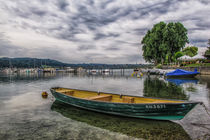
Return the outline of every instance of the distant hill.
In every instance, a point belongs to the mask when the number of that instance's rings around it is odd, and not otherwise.
[[[91,64],[93,63],[87,64],[86,63],[80,64],[70,64],[61,62],[56,60],[48,59],[29,58],[12,58],[2,57],[4,58],[0,58],[0,68],[12,67],[13,68],[38,68],[49,66],[47,67],[56,67],[60,68],[65,67],[70,67],[75,68],[82,67],[88,69],[102,69],[123,68],[130,68],[143,67],[147,67],[151,65],[147,65],[131,64]]]
[[[4,58],[0,58],[0,67],[10,67],[25,68],[29,68],[40,67],[45,65],[53,67],[63,67],[67,65],[67,64],[54,60],[50,59],[46,59],[30,58],[12,58],[2,57]]]

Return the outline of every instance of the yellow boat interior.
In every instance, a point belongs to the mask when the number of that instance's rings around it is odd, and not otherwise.
[[[54,90],[57,92],[70,96],[72,96],[78,98],[90,100],[104,101],[106,102],[123,103],[157,103],[183,103],[183,101],[178,101],[163,99],[156,99],[150,98],[138,97],[122,95],[107,93],[100,92],[88,91],[72,89],[64,88],[55,88]]]

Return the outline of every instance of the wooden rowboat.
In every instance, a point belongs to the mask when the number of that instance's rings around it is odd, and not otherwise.
[[[198,104],[203,102],[197,102],[185,101],[175,100],[163,99],[151,98],[132,96],[109,93],[91,91],[74,89],[55,87],[56,88],[51,88],[52,95],[58,100],[67,104],[68,104],[85,109],[105,113],[116,115],[131,117],[150,119],[163,120],[179,120],[183,118],[186,114]]]

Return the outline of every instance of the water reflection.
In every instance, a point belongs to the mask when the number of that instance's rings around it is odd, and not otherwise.
[[[194,78],[190,78],[186,79],[166,79],[167,81],[175,84],[179,86],[182,85],[187,85],[186,90],[187,91],[192,92],[196,93],[194,92],[197,92],[197,89],[194,85],[198,84],[198,79]]]
[[[57,75],[54,73],[25,73],[17,74],[19,73],[10,74],[6,75],[1,73],[0,76],[0,84],[1,82],[4,83],[18,82],[21,81],[29,81],[44,80],[49,80],[59,76],[57,73]]]
[[[187,83],[192,83],[197,84],[198,83],[198,79],[194,78],[190,79],[165,79],[168,81],[177,85],[179,85]]]
[[[207,90],[208,88],[208,102],[210,107],[210,75],[206,75],[198,77],[200,78],[200,82],[203,83],[207,84],[206,85]],[[210,110],[210,109],[209,108],[209,110]]]
[[[52,104],[51,108],[52,110],[60,113],[64,116],[71,119],[82,122],[84,122],[90,125],[115,132],[119,132],[127,135],[130,136],[138,138],[153,139],[186,139],[184,140],[190,139],[189,135],[186,133],[180,125],[169,121],[163,121],[149,120],[130,118],[116,116],[98,113],[81,109],[68,105],[65,104],[58,101],[56,101]]]
[[[184,119],[180,121],[181,126],[171,122],[133,119],[129,118],[124,118],[80,110],[68,106],[68,107],[54,103],[52,107],[53,111],[49,110],[52,104],[51,99],[52,98],[42,99],[40,94],[44,91],[50,93],[49,89],[55,86],[70,87],[80,89],[92,90],[139,96],[144,96],[167,98],[173,98],[184,99],[190,97],[189,100],[202,101],[210,112],[210,76],[198,77],[199,81],[197,84],[193,83],[184,83],[179,86],[158,77],[152,77],[148,78],[146,75],[140,78],[131,77],[132,71],[130,73],[125,71],[124,76],[120,73],[105,75],[72,74],[66,73],[60,73],[52,74],[48,73],[44,74],[19,74],[10,75],[0,74],[0,139],[13,139],[11,138],[23,139],[23,136],[29,139],[37,139],[38,136],[43,138],[68,139],[68,138],[77,139],[78,132],[81,134],[80,139],[90,139],[89,136],[100,136],[100,139],[109,136],[107,139],[123,139],[119,135],[119,133],[111,134],[111,131],[118,132],[136,137],[142,137],[146,139],[188,139],[186,132],[189,134],[192,139],[199,139],[209,133],[209,129],[198,126],[192,126],[191,123],[202,124],[209,124],[210,120],[206,112],[202,107],[193,109]],[[197,91],[193,93],[186,88],[192,85]],[[84,127],[84,123],[79,122],[84,122],[88,124]],[[59,111],[63,116],[58,114]],[[102,130],[99,131],[100,128],[104,128]],[[72,119],[78,120],[76,121],[70,119]]]
[[[157,77],[146,77],[144,81],[144,90],[143,90],[145,98],[146,97],[156,97],[160,98],[175,99],[188,100],[189,98],[185,93],[184,89],[182,87],[170,82],[166,83],[164,79],[160,79]]]

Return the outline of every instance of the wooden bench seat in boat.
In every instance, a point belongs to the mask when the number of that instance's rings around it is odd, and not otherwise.
[[[92,100],[105,101],[111,101],[112,97],[111,95],[96,95],[98,96],[93,96],[85,99]]]
[[[122,97],[123,101],[123,103],[134,103],[134,97]]]
[[[74,92],[73,90],[70,90],[62,92],[67,95],[73,96]]]

